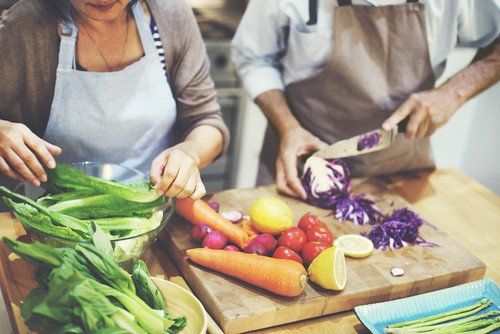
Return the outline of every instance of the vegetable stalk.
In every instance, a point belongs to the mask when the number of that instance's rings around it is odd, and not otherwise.
[[[499,326],[500,319],[499,315],[500,311],[494,310],[482,314],[472,315],[492,305],[493,301],[485,298],[471,305],[428,317],[388,325],[383,331],[387,333],[400,334],[424,333],[445,334],[469,332],[480,333],[488,333]]]

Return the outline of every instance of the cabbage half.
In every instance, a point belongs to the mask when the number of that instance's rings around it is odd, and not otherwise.
[[[346,164],[341,159],[324,159],[312,156],[305,161],[303,174],[301,180],[303,186],[307,194],[307,202],[312,205],[323,208],[332,209],[336,203],[339,197],[345,197],[348,193],[350,182],[350,174]]]

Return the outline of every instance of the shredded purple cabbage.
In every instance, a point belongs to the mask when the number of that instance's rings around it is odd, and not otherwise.
[[[358,142],[357,146],[357,150],[360,151],[373,147],[379,143],[381,137],[380,133],[377,132],[373,132],[368,134],[362,135]]]
[[[310,157],[306,162],[301,181],[307,195],[307,202],[312,205],[323,208],[330,209],[337,220],[342,221],[349,220],[358,225],[364,225],[368,224],[375,225],[371,232],[362,234],[371,240],[376,248],[385,250],[386,248],[395,249],[403,247],[409,244],[416,244],[422,246],[436,246],[436,244],[426,241],[419,236],[419,228],[424,222],[417,214],[408,208],[396,209],[390,216],[386,215],[378,208],[373,200],[366,198],[364,194],[354,195],[350,190],[350,173],[344,161],[337,159],[325,159]]]
[[[364,198],[364,194],[361,194],[354,197],[350,194],[345,193],[346,197],[338,197],[336,202],[334,205],[334,216],[340,221],[349,220],[357,225],[376,224],[384,215],[376,205],[374,201],[366,198]]]
[[[396,209],[391,215],[384,218],[382,220],[372,231],[364,235],[370,239],[373,243],[375,248],[385,250],[388,246],[391,250],[407,246],[407,244],[416,244],[426,246],[433,246],[434,244],[426,242],[424,239],[419,236],[419,228],[424,222],[417,214],[408,208]]]

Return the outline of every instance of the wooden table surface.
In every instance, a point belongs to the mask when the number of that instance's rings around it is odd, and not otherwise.
[[[500,249],[497,244],[500,239],[500,198],[482,185],[455,169],[444,169],[435,171],[396,175],[384,178],[388,188],[403,198],[420,214],[436,225],[487,265],[485,276],[500,284]],[[10,266],[5,257],[0,257],[0,283],[14,331],[18,333],[30,333],[24,326],[17,307],[22,298],[32,286],[32,271],[29,265]],[[252,332],[254,333],[370,333],[360,322],[352,310],[340,313]],[[152,275],[170,280],[185,287],[189,287],[160,243],[156,242],[144,257]],[[16,238],[25,233],[10,213],[0,213],[0,235]],[[209,326],[209,333],[222,333],[213,321]],[[0,249],[2,253],[8,251],[2,242]],[[10,283],[17,282],[14,286]]]

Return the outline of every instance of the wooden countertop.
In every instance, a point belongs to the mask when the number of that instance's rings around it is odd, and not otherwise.
[[[391,190],[403,198],[420,214],[448,234],[465,248],[485,263],[487,267],[485,276],[500,284],[500,269],[498,241],[500,237],[500,198],[482,185],[457,170],[444,169],[431,172],[423,172],[390,176],[383,179]],[[29,265],[14,267],[9,266],[4,255],[0,259],[0,283],[14,331],[20,333],[29,333],[22,323],[17,306],[33,283]],[[352,310],[336,314],[251,332],[259,333],[370,333],[360,322]],[[186,283],[161,244],[157,241],[143,257],[153,276],[166,278],[187,288]],[[8,213],[0,213],[0,236],[17,238],[25,234],[20,224]],[[213,322],[209,328],[209,333],[222,333]],[[1,243],[0,252],[5,253],[8,249]],[[18,284],[10,284],[14,278]]]

